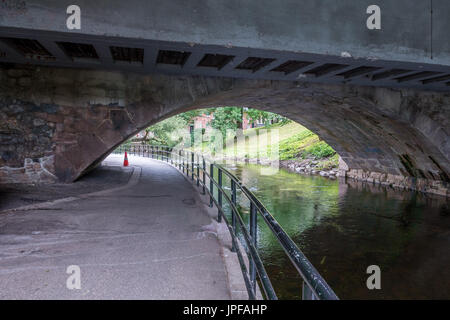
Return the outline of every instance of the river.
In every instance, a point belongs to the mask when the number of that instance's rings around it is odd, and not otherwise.
[[[313,264],[341,299],[450,299],[450,202],[443,197],[429,196],[409,191],[396,191],[388,187],[352,181],[332,180],[323,177],[298,175],[282,169],[267,175],[267,167],[251,164],[226,165],[258,197]],[[259,251],[279,298],[284,299],[301,299],[301,279],[275,238],[259,216],[258,223],[258,243]],[[379,265],[381,272],[381,289],[369,290],[365,284],[369,275],[365,272],[369,265]],[[242,210],[242,216],[248,221],[247,204],[238,196]]]

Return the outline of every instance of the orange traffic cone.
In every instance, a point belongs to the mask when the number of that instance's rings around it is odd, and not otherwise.
[[[123,166],[125,167],[129,165],[128,159],[127,156],[127,152],[125,151],[124,161]]]

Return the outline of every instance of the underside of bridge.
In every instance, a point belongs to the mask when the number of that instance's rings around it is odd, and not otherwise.
[[[5,64],[0,68],[0,114],[1,128],[0,181],[33,183],[74,180],[105,158],[113,149],[140,130],[165,118],[190,109],[224,106],[250,107],[278,113],[304,125],[316,133],[337,151],[348,167],[347,176],[447,195],[450,175],[450,145],[448,133],[450,114],[450,95],[445,93],[416,91],[409,89],[393,89],[357,86],[345,84],[323,84],[289,81],[238,79],[218,77],[162,75],[157,74],[145,75],[133,73]]]
[[[47,0],[6,0],[0,5],[0,183],[36,183],[58,181],[73,181],[96,165],[118,145],[140,130],[167,117],[190,109],[223,106],[251,107],[281,114],[308,127],[334,148],[346,163],[343,169],[348,177],[447,195],[450,172],[449,120],[450,116],[450,65],[448,1],[379,0],[377,4],[381,9],[381,26],[378,30],[366,27],[367,11],[370,1],[288,0],[281,3],[267,0],[255,1],[145,1],[139,0],[77,1],[80,12],[80,28],[69,29],[70,11],[66,3]]]

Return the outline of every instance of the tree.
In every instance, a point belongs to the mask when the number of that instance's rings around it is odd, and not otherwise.
[[[179,114],[157,123],[145,129],[146,132],[143,141],[147,140],[148,135],[151,133],[154,134],[152,138],[148,140],[149,144],[153,142],[159,144],[166,145],[172,147],[177,144],[181,142],[186,135],[186,127],[191,124],[194,118],[206,112],[204,109],[195,110],[189,111]]]
[[[194,118],[203,114],[206,113],[205,109],[196,109],[198,110],[193,110],[182,113],[178,115],[177,116],[183,119],[186,123],[190,123]]]
[[[220,108],[216,108],[211,112],[215,115],[211,123],[212,128],[219,130],[222,134],[223,142],[225,142],[227,129],[236,130],[239,126],[242,121],[242,113],[241,108],[237,107],[222,107]]]
[[[175,145],[181,141],[182,137],[182,133],[178,132],[187,126],[186,120],[179,116],[175,116],[157,123],[147,128],[146,131],[154,133],[152,139],[151,137],[150,143],[154,141],[158,144],[166,145],[171,147]]]
[[[287,121],[287,118],[277,114],[260,110],[250,108],[246,111],[248,116],[251,121],[255,121],[260,120],[267,125],[268,125],[270,121],[278,122],[282,122]]]

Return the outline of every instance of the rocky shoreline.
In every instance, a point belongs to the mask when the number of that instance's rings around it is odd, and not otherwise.
[[[332,179],[336,179],[339,175],[339,171],[337,167],[333,167],[329,169],[321,169],[319,165],[320,161],[315,159],[304,159],[300,161],[298,160],[280,160],[280,167],[287,169],[289,171],[294,172],[299,174],[318,175]]]
[[[314,175],[318,175],[332,179],[335,179],[340,176],[339,170],[337,166],[334,166],[328,169],[320,168],[320,163],[325,159],[305,158],[307,159],[291,160],[279,160],[279,167],[287,170],[294,173],[301,174]],[[234,157],[223,157],[222,160],[230,160],[238,162],[243,162],[252,164],[269,165],[274,165],[273,161],[269,159],[244,158]]]
[[[424,193],[437,195],[446,197],[450,197],[450,186],[447,182],[395,175],[377,172],[369,172],[359,169],[349,169],[345,163],[339,157],[339,165],[326,169],[320,168],[320,164],[327,159],[321,159],[319,160],[312,158],[297,160],[280,160],[278,164],[280,168],[283,168],[291,172],[303,175],[319,175],[333,180],[339,177],[346,179],[351,179],[372,184],[377,184],[399,190],[412,190]],[[251,163],[263,165],[277,165],[268,159],[252,159],[233,157],[225,157],[221,160],[230,160],[240,162]]]

